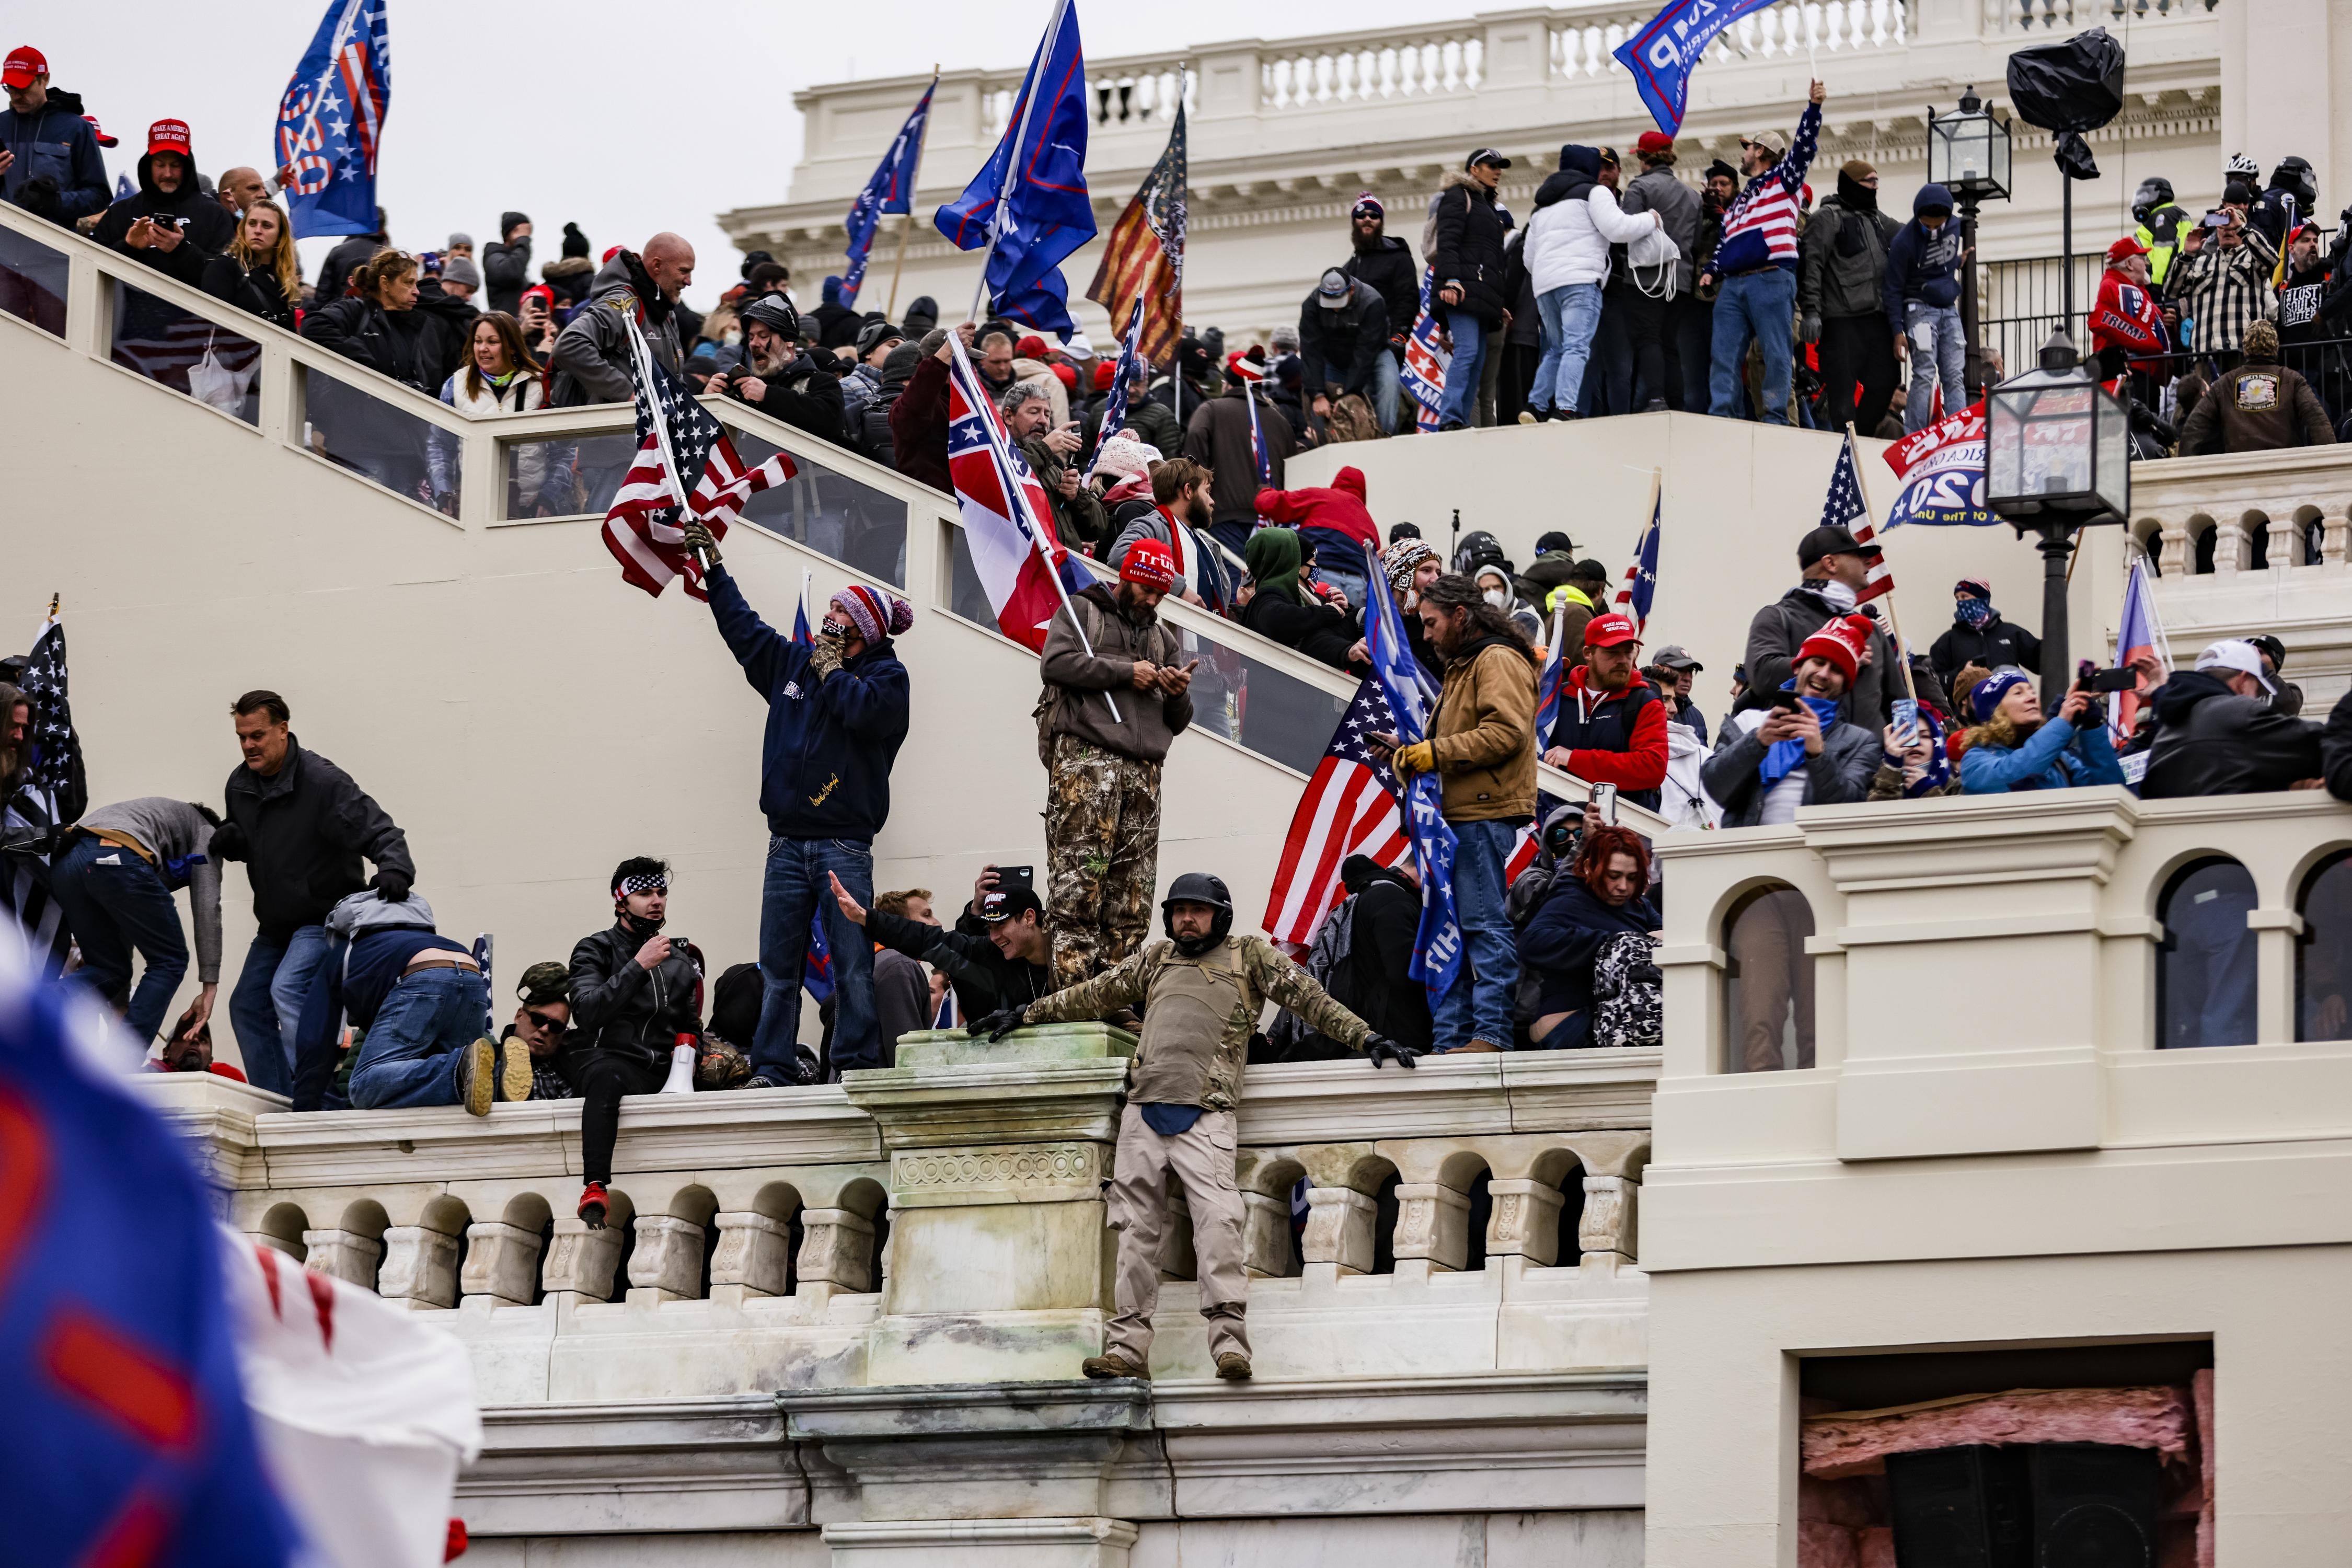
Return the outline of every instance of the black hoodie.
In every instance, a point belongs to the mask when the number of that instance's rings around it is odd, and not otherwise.
[[[1599,182],[1600,154],[1597,149],[1577,144],[1563,144],[1560,150],[1558,171],[1546,178],[1538,188],[1534,200],[1534,207],[1538,210],[1562,201],[1586,199]]]
[[[2320,726],[2274,711],[2266,698],[2238,696],[2215,674],[2193,669],[2176,671],[2155,694],[2152,704],[2158,724],[2140,793],[2148,799],[2252,794],[2284,790],[2301,780],[2322,776]]]
[[[205,264],[210,256],[224,250],[235,234],[235,219],[216,200],[201,191],[191,163],[177,192],[166,194],[153,184],[151,155],[144,155],[137,163],[138,191],[109,205],[92,236],[97,242],[125,253],[192,287],[200,287]],[[125,237],[138,217],[172,216],[180,220],[182,243],[168,253],[158,247],[134,250],[125,244]]]
[[[1414,261],[1410,245],[1404,239],[1382,234],[1368,247],[1358,247],[1341,268],[1344,273],[1378,289],[1386,306],[1389,342],[1401,349],[1418,316],[1421,270]]]

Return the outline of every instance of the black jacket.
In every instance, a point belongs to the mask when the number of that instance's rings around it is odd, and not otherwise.
[[[422,280],[414,310],[423,318],[420,340],[427,381],[419,389],[436,399],[443,385],[467,361],[472,332],[481,314],[470,302],[445,292],[437,277]]]
[[[2153,697],[2158,727],[2140,795],[2148,799],[2240,795],[2284,790],[2297,781],[2323,775],[2320,726],[2273,711],[2265,698],[2238,696],[2216,675],[2193,669],[2175,672]]]
[[[351,237],[338,244],[330,251],[318,277],[314,304],[324,305],[348,295],[352,274],[378,252],[387,247],[388,241],[381,233]]]
[[[1465,174],[1441,192],[1433,219],[1433,240],[1430,259],[1437,289],[1458,284],[1463,290],[1462,303],[1444,309],[1462,311],[1487,326],[1498,326],[1510,300],[1505,290],[1507,223],[1496,205],[1495,194]]]
[[[1342,380],[1330,395],[1370,393],[1376,361],[1387,349],[1391,331],[1387,307],[1378,289],[1360,280],[1355,283],[1350,299],[1335,310],[1322,305],[1319,291],[1310,292],[1302,307],[1299,321],[1304,399],[1309,400],[1326,391],[1328,367],[1338,366]]]
[[[1427,1050],[1433,1040],[1432,1016],[1425,986],[1408,973],[1416,942],[1421,912],[1420,892],[1400,872],[1384,869],[1372,875],[1354,902],[1349,956],[1330,978],[1329,992],[1375,1032],[1409,1047]]]
[[[297,321],[294,304],[286,299],[274,270],[263,265],[248,269],[228,255],[207,257],[199,279],[204,292],[291,331],[296,330]]]
[[[532,249],[532,238],[529,235],[509,244],[493,241],[483,247],[481,264],[487,299],[489,310],[519,315],[521,291],[530,285],[529,273]]]
[[[336,902],[368,885],[360,873],[362,858],[414,880],[415,871],[404,834],[383,810],[342,770],[289,736],[286,760],[278,773],[267,779],[240,765],[230,776],[225,789],[226,823],[212,842],[215,859],[247,861],[257,924],[277,932],[322,921]]]
[[[1355,249],[1342,268],[1348,275],[1374,288],[1381,296],[1386,308],[1388,334],[1391,344],[1401,349],[1418,316],[1422,269],[1416,265],[1410,245],[1403,239],[1383,234],[1371,250]]]
[[[2329,793],[2339,799],[2352,801],[2352,693],[2347,693],[2332,710],[2321,731],[2320,746],[2325,777]]]
[[[1590,1012],[1593,1005],[1592,976],[1601,944],[1606,939],[1627,933],[1645,935],[1661,925],[1659,915],[1644,896],[1638,896],[1622,905],[1612,906],[1597,897],[1575,876],[1565,872],[1555,879],[1546,898],[1517,939],[1521,969],[1538,979],[1534,1018],[1562,1012]]]
[[[310,310],[303,319],[301,336],[408,386],[436,396],[447,373],[435,380],[433,374],[445,356],[444,332],[436,316],[415,310],[391,311],[361,295],[347,294],[330,304]]]
[[[948,976],[961,1016],[969,1021],[1051,994],[1055,989],[1049,966],[1006,958],[988,937],[986,926],[967,907],[951,931],[879,910],[868,910],[865,931],[869,939],[886,948],[926,963]]]
[[[235,220],[217,201],[198,189],[193,169],[184,177],[179,190],[167,195],[152,184],[150,156],[142,156],[137,164],[138,190],[110,205],[91,235],[96,242],[125,253],[192,287],[200,286],[205,261],[226,247],[235,235]],[[156,247],[131,249],[123,241],[136,218],[171,216],[180,220],[182,242],[169,253]]]
[[[1296,589],[1286,592],[1261,590],[1253,596],[1241,617],[1244,626],[1337,669],[1349,668],[1348,653],[1359,635],[1349,614],[1321,602],[1306,603]]]
[[[1938,693],[1948,693],[1953,679],[1968,665],[1973,662],[1990,670],[2011,664],[2037,674],[2041,672],[2041,641],[2034,633],[2006,621],[1996,612],[1982,628],[1970,627],[1956,619],[1930,647],[1929,661],[1937,679]]]
[[[1764,705],[1793,674],[1797,651],[1804,641],[1838,614],[1812,582],[1801,584],[1759,611],[1751,620],[1744,658],[1750,697],[1742,706]],[[1872,660],[1861,671],[1849,694],[1845,711],[1853,721],[1875,734],[1892,721],[1892,701],[1901,682],[1896,654],[1885,630],[1877,629],[1871,636]]]
[[[635,962],[635,955],[654,931],[635,930],[625,918],[576,943],[571,956],[572,1046],[579,1050],[609,1049],[629,1052],[647,1062],[667,1065],[677,1034],[700,1036],[701,966],[691,946],[682,951],[674,944],[669,956],[651,972]]]
[[[724,385],[725,395],[746,402],[779,421],[835,445],[843,444],[845,413],[840,377],[821,368],[812,357],[803,353],[772,377],[757,377],[764,387],[764,395],[755,402],[740,394],[738,382],[731,379]]]

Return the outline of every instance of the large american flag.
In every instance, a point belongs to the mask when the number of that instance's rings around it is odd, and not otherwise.
[[[0,806],[0,940],[20,941],[30,965],[52,975],[61,971],[70,942],[60,908],[50,899],[47,863],[63,828],[76,822],[87,805],[87,788],[68,697],[66,647],[62,624],[53,613],[40,630],[20,686],[27,703],[29,768],[18,791]]]
[[[1829,486],[1819,526],[1847,528],[1859,544],[1871,545],[1875,535],[1857,472],[1853,437],[1849,430]],[[1856,595],[1857,603],[1869,601],[1892,591],[1895,585],[1889,565],[1882,552],[1871,561],[1868,578]]]
[[[1132,299],[1145,302],[1140,353],[1153,364],[1168,363],[1181,331],[1181,280],[1187,222],[1187,151],[1184,112],[1179,102],[1168,145],[1107,237],[1103,258],[1087,296],[1113,312]]]
[[[1272,940],[1298,952],[1310,946],[1323,917],[1345,897],[1339,868],[1349,856],[1361,853],[1388,867],[1409,857],[1412,843],[1399,809],[1397,779],[1385,760],[1373,752],[1366,739],[1374,732],[1397,733],[1396,719],[1376,677],[1367,677],[1348,707],[1293,816],[1273,883],[1263,927]]]
[[[684,545],[679,502],[680,489],[690,499],[690,513],[707,523],[715,538],[724,538],[728,520],[739,516],[751,495],[782,483],[797,472],[789,456],[781,451],[755,468],[746,468],[723,427],[695,398],[685,394],[652,358],[633,322],[631,328],[637,453],[614,496],[604,529],[604,541],[628,582],[656,596],[675,579],[683,577],[688,595],[707,599],[700,563]]]

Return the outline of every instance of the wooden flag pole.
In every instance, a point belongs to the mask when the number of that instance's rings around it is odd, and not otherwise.
[[[910,176],[908,193],[908,211],[905,216],[885,316],[892,321],[897,321],[896,300],[903,271],[910,233],[916,220],[917,189],[923,150],[927,142],[929,114],[927,110],[924,119],[923,131],[917,146],[914,173]],[[936,89],[940,66],[935,62],[932,91]]]
[[[1906,692],[1912,702],[1917,703],[1916,685],[1894,600],[1894,592],[1891,588],[1885,597]],[[1853,424],[1850,420],[1844,427],[1850,449],[1854,455],[1854,473],[1866,515],[1870,518],[1875,539],[1878,528],[1874,509],[1872,505],[1864,476],[1864,468]]]

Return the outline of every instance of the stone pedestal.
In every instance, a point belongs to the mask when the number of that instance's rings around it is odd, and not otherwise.
[[[888,1276],[870,1345],[867,1379],[875,1384],[1076,1378],[1081,1359],[1098,1351],[1111,1297],[1113,1247],[1100,1190],[1108,1175],[1133,1037],[1098,1023],[1025,1028],[992,1046],[953,1030],[902,1036],[896,1068],[845,1074],[844,1088],[853,1103],[875,1117],[891,1155],[890,1204],[894,1251],[928,1260],[924,1269]],[[804,1280],[819,1230],[813,1212],[801,1260]]]

